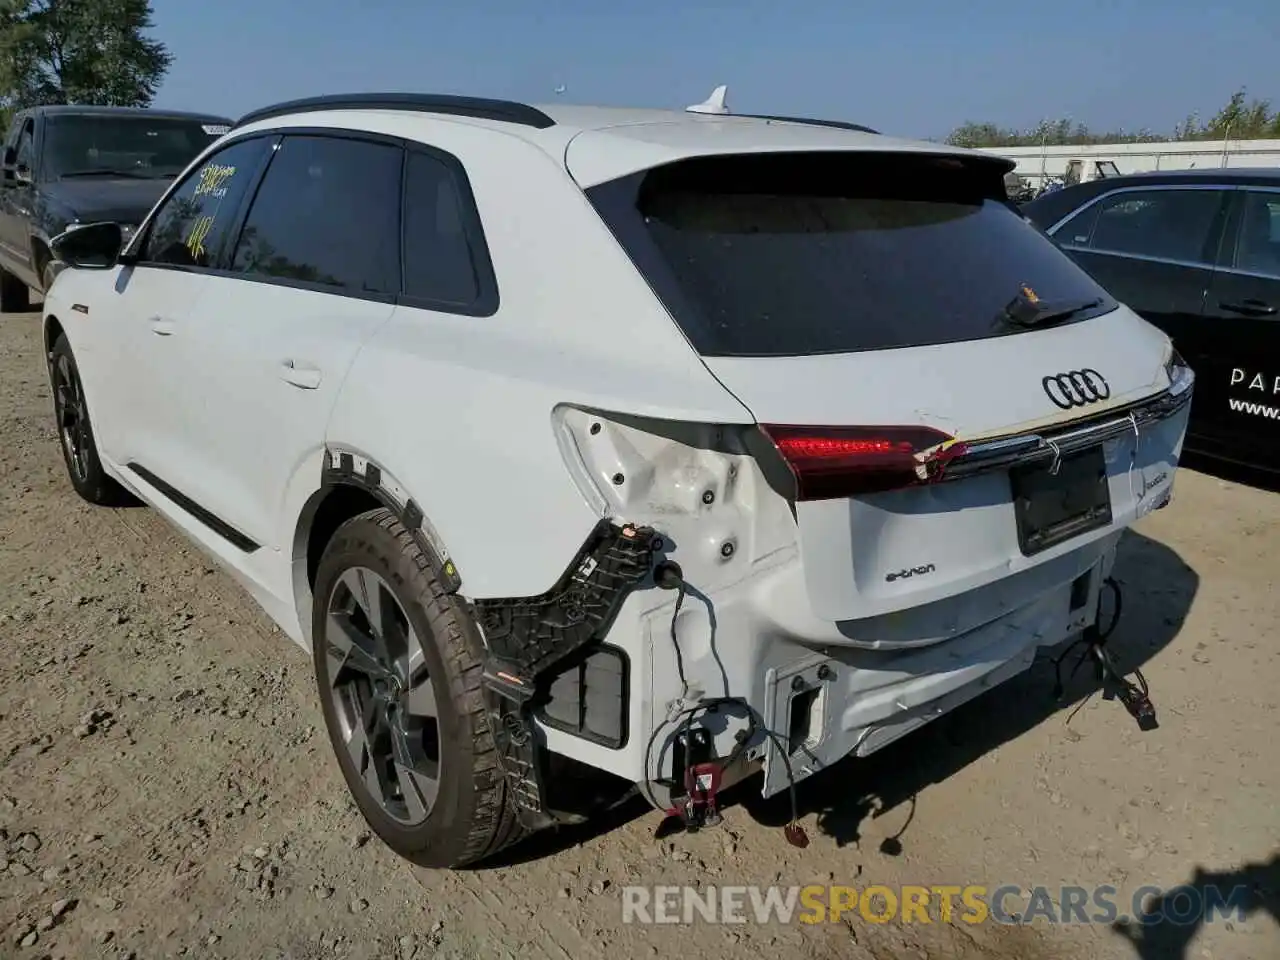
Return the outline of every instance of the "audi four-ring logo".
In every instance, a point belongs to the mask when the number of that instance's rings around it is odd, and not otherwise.
[[[1099,372],[1089,368],[1043,377],[1042,386],[1049,399],[1058,407],[1064,409],[1083,406],[1108,399],[1111,394],[1109,384]]]

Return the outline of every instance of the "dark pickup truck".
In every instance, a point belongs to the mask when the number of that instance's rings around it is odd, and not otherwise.
[[[42,294],[52,283],[59,266],[50,255],[50,239],[70,228],[97,221],[121,222],[128,237],[172,181],[198,153],[228,130],[232,120],[212,115],[137,108],[61,105],[32,108],[16,113],[4,140],[0,208],[0,312],[24,311],[30,307],[30,289]]]

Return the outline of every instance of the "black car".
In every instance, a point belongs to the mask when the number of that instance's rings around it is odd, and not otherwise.
[[[1130,175],[1089,182],[1044,195],[1021,207],[1021,212],[1049,235],[1116,298],[1169,334],[1178,350],[1197,373],[1196,392],[1185,447],[1192,453],[1280,472],[1280,169],[1206,169]]]
[[[53,281],[58,265],[50,255],[50,239],[69,228],[94,221],[117,221],[126,227],[126,235],[140,222],[170,183],[202,150],[228,130],[231,120],[213,115],[134,108],[59,105],[38,107],[16,113],[3,142],[3,179],[0,183],[0,311],[20,311],[30,307],[29,288],[43,293]]]

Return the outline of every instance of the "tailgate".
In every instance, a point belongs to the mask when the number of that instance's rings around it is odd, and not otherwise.
[[[637,177],[586,192],[708,368],[749,409],[766,436],[757,454],[773,485],[795,503],[807,594],[815,614],[831,620],[865,619],[917,606],[911,617],[960,628],[1002,612],[976,609],[981,586],[1005,578],[1028,596],[1000,590],[1003,610],[1021,604],[1046,587],[1046,576],[1011,576],[1103,538],[1167,497],[1185,425],[1191,374],[1173,363],[1168,338],[1114,300],[1005,200],[1001,164],[981,155],[971,159],[886,153],[811,153],[698,157],[663,165]]]
[[[898,473],[869,462],[814,486],[812,497],[799,490],[795,505],[807,593],[815,614],[832,621],[868,618],[953,597],[1065,554],[1113,532],[1168,497],[1184,430],[1187,395],[1171,395],[1164,336],[1122,306],[1084,323],[1006,338],[848,355],[795,358],[706,358],[709,367],[775,439],[786,460],[789,438],[801,443],[854,436],[865,446],[867,439],[911,437],[910,430],[927,428]],[[940,618],[956,630],[970,629],[990,613],[957,604]],[[1062,501],[1062,512],[1045,514],[1045,499]],[[1046,589],[1043,578],[1023,579],[1029,590]],[[1006,597],[1010,609],[1030,597]],[[1066,563],[1064,579],[1079,572]],[[1088,371],[1087,382],[1071,371]]]

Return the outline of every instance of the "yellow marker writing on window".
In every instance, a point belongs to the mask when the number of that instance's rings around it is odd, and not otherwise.
[[[219,194],[224,188],[226,183],[236,172],[236,166],[212,164],[201,171],[199,181],[193,197]]]
[[[213,226],[214,216],[205,216],[197,219],[193,224],[186,241],[186,245],[192,256],[198,263],[204,259],[206,253],[204,245],[204,241]]]

